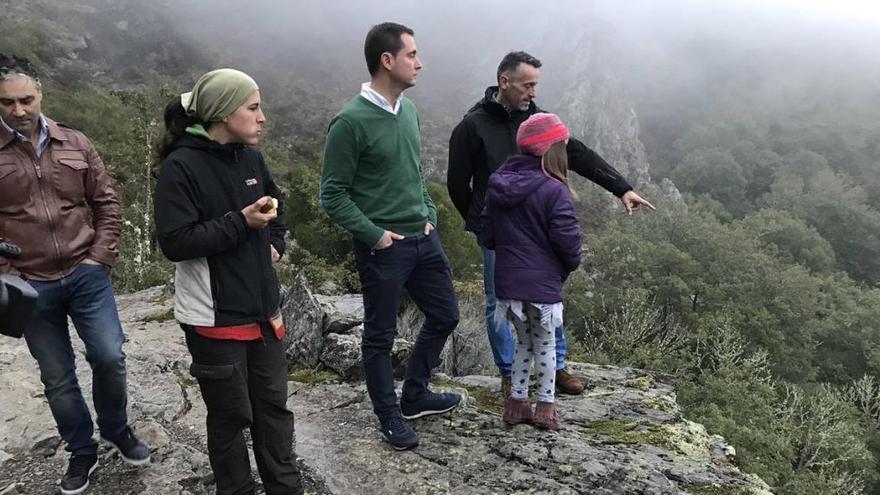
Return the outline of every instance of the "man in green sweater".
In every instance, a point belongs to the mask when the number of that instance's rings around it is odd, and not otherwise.
[[[435,232],[437,213],[422,177],[418,115],[414,104],[401,93],[414,85],[421,67],[412,30],[397,23],[384,23],[373,27],[366,36],[364,51],[372,81],[362,84],[361,93],[346,104],[331,122],[326,140],[320,202],[331,217],[353,235],[355,257],[361,283],[365,312],[362,352],[367,388],[384,437],[395,449],[404,450],[418,446],[418,434],[403,420],[448,412],[460,402],[460,396],[452,393],[435,393],[427,389],[431,370],[439,363],[439,356],[449,335],[457,326],[459,315],[448,262]],[[426,317],[412,351],[399,403],[395,392],[391,353],[401,295],[404,287]]]

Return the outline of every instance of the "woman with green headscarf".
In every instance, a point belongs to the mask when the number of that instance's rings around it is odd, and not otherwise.
[[[277,202],[281,195],[255,145],[259,142],[265,122],[258,86],[246,73],[231,69],[219,69],[202,75],[191,91],[170,102],[165,112],[166,134],[159,151],[161,166],[154,200],[157,235],[162,252],[175,263],[175,317],[184,331],[193,362],[189,372],[197,379],[207,410],[208,451],[219,495],[255,492],[243,430],[250,427],[255,459],[267,495],[303,493],[292,447],[294,414],[287,408],[287,366],[283,343],[284,327],[280,312],[279,286],[273,264],[284,252],[283,206]]]

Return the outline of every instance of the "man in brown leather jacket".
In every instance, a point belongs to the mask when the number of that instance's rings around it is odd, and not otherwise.
[[[150,450],[135,437],[128,424],[125,356],[121,348],[124,340],[108,271],[116,257],[121,223],[120,205],[109,175],[91,142],[81,133],[57,123],[41,114],[41,83],[27,60],[0,55],[0,236],[22,248],[20,257],[10,260],[0,259],[0,273],[18,274],[32,285],[39,294],[37,313],[23,332],[29,350],[38,363],[47,398],[60,435],[72,457],[61,484],[62,494],[80,494],[88,485],[89,475],[97,465],[97,444],[93,437],[93,423],[77,381],[67,319],[69,315],[86,349],[86,358],[93,371],[93,397],[100,434],[129,464],[146,464],[150,458]]]

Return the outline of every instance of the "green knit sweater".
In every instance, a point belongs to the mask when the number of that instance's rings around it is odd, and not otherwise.
[[[371,247],[377,244],[386,229],[405,236],[412,236],[422,233],[426,222],[437,224],[436,208],[428,193],[421,171],[419,123],[415,104],[401,96],[399,113],[395,115],[378,107],[359,95],[346,104],[331,122],[325,144],[323,173],[320,192],[321,204],[331,217],[359,240]]]

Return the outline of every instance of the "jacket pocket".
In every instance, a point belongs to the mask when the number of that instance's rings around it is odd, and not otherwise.
[[[88,168],[88,164],[85,160],[81,159],[71,158],[60,158],[59,162],[75,170],[83,170]]]
[[[18,163],[0,163],[0,199],[0,211],[20,211],[29,201],[29,195],[30,188],[26,181],[26,177]]]
[[[196,363],[192,363],[189,370],[190,374],[195,378],[199,379],[218,380],[225,380],[231,378],[234,371],[234,364],[216,365],[208,365]]]
[[[194,363],[190,366],[190,374],[197,379],[203,400],[210,415],[221,421],[250,422],[252,412],[248,395],[248,384],[241,372],[236,372],[234,364],[210,365]]]
[[[17,164],[13,163],[0,163],[0,180],[2,180],[13,174],[17,172],[18,168]]]
[[[54,156],[56,162],[55,171],[55,186],[61,198],[71,202],[77,203],[84,200],[86,175],[89,165],[82,152],[70,151],[64,152],[56,152]]]

